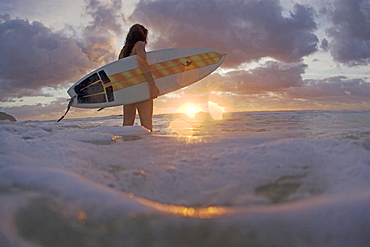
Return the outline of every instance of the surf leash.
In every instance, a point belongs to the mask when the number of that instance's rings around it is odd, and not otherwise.
[[[59,122],[65,117],[68,112],[69,111],[74,99],[75,99],[76,95],[72,97],[71,97],[68,104],[67,109],[64,115],[58,120],[56,121]]]

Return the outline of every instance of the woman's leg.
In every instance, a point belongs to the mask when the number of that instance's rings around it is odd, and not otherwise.
[[[150,131],[152,131],[152,124],[153,106],[153,99],[149,99],[151,100],[147,100],[137,103],[137,107],[140,118],[141,125],[146,128]]]
[[[124,118],[123,122],[123,126],[132,126],[134,124],[136,112],[136,104],[130,104],[128,105],[124,105],[123,108],[123,118]]]

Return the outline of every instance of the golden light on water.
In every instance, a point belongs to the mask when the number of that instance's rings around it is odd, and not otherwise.
[[[170,131],[177,134],[181,137],[189,138],[193,138],[195,133],[196,132],[201,129],[202,124],[206,121],[208,121],[207,115],[208,113],[204,112],[202,108],[198,104],[187,102],[182,105],[177,109],[177,113],[180,113],[180,115],[170,123],[169,127]],[[208,101],[208,106],[209,115],[215,120],[221,120],[226,108],[219,105],[219,104],[212,101]]]
[[[86,220],[87,219],[87,215],[86,212],[82,211],[78,211],[76,214],[76,219],[77,217],[78,221],[82,222]]]
[[[191,207],[179,206],[163,204],[158,202],[152,201],[142,198],[136,198],[136,200],[145,205],[156,209],[162,212],[179,216],[184,217],[198,218],[205,219],[213,218],[222,216],[226,214],[226,209],[222,207],[217,207],[215,206],[200,208]]]
[[[175,119],[170,123],[169,127],[171,130],[171,131],[176,133],[180,136],[185,137],[190,137],[192,136],[194,131],[192,125],[189,123],[181,119]]]
[[[199,127],[202,121],[199,121],[199,119],[196,119],[196,115],[198,115],[198,113],[202,112],[202,108],[197,105],[198,104],[187,102],[181,106],[177,109],[177,113],[183,114],[178,118],[177,118],[172,121],[171,122],[169,126],[170,131],[175,133],[182,137],[188,138],[192,138],[195,128]]]

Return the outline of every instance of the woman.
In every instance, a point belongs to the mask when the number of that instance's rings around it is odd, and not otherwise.
[[[159,91],[155,84],[154,80],[150,71],[146,58],[146,54],[145,47],[147,40],[148,30],[143,26],[139,24],[134,24],[130,29],[127,35],[124,47],[122,49],[119,55],[119,59],[133,55],[137,55],[139,65],[144,74],[146,80],[149,84],[150,95],[150,99],[140,102],[123,106],[124,121],[123,124],[125,126],[133,125],[135,120],[136,112],[137,108],[140,117],[140,121],[142,126],[146,128],[150,131],[152,131],[153,100],[158,97]]]

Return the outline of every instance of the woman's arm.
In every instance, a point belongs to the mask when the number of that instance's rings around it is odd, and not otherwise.
[[[146,57],[145,43],[140,41],[135,44],[134,49],[133,49],[137,56],[139,64],[140,67],[143,72],[146,79],[149,84],[150,88],[150,97],[153,99],[158,97],[159,95],[159,90],[156,85],[150,70]]]

